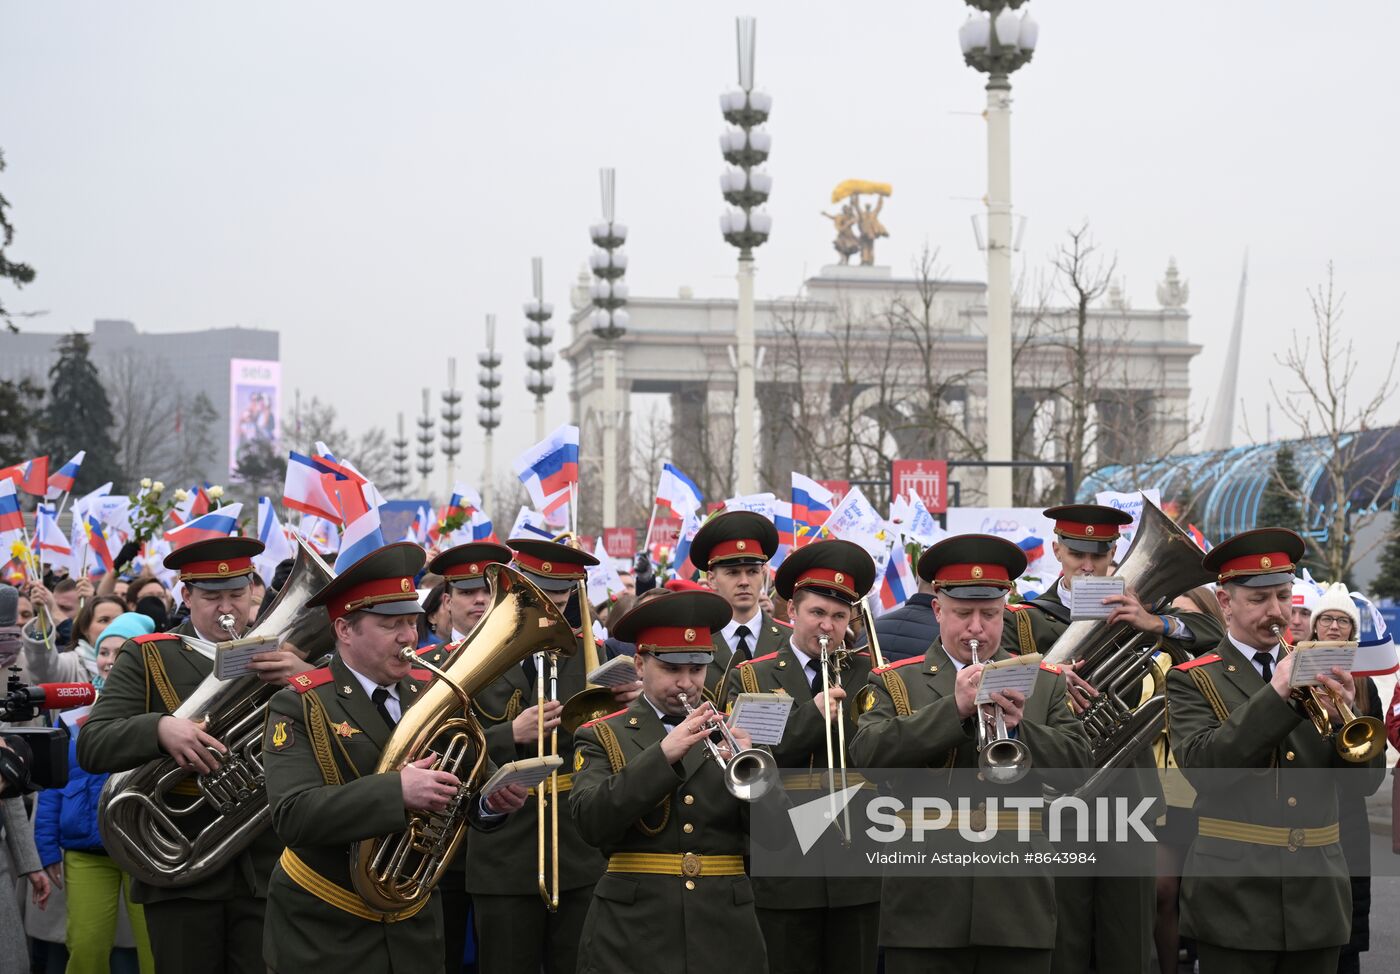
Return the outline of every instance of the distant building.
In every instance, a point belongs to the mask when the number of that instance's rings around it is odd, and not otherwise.
[[[270,407],[274,415],[280,406],[275,393],[279,385],[279,332],[236,327],[180,332],[142,333],[131,321],[98,319],[89,335],[94,362],[101,368],[103,363],[128,352],[152,366],[151,380],[177,385],[192,395],[203,390],[216,411],[214,453],[211,477],[229,469],[231,444],[240,431],[236,425],[241,416],[231,416],[234,399],[234,362],[250,360],[268,365],[259,367],[257,379],[240,382],[240,389],[274,389]],[[47,385],[48,371],[58,358],[57,343],[68,332],[38,332],[25,329],[19,333],[0,333],[0,379],[15,381],[28,378],[42,387]]]

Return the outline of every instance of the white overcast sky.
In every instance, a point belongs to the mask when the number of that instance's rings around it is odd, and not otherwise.
[[[836,182],[854,176],[893,183],[880,259],[900,273],[927,240],[954,277],[983,277],[968,221],[986,187],[983,77],[962,63],[955,34],[968,9],[954,0],[879,2],[621,3],[345,2],[0,2],[0,139],[9,167],[0,180],[18,230],[11,256],[34,264],[38,280],[6,304],[48,312],[25,326],[39,330],[87,329],[96,317],[126,317],[152,332],[244,325],[280,331],[285,390],[330,399],[353,430],[417,413],[421,386],[442,387],[447,354],[473,362],[484,314],[498,314],[506,363],[506,425],[497,440],[498,471],[534,433],[520,337],[532,255],[545,257],[547,293],[562,325],[570,286],[589,250],[587,226],[600,216],[597,168],[618,167],[618,218],[631,228],[629,282],[634,294],[732,296],[734,251],[719,238],[718,93],[735,83],[734,14],[758,16],[758,85],[773,95],[774,238],[759,252],[758,295],[789,294],[830,258],[830,224],[818,215]],[[1013,75],[1013,201],[1029,221],[1017,269],[1035,273],[1066,228],[1088,218],[1138,307],[1156,307],[1155,285],[1172,255],[1190,283],[1191,337],[1206,346],[1193,367],[1194,410],[1207,410],[1219,379],[1244,248],[1251,256],[1242,389],[1255,438],[1261,438],[1274,354],[1311,321],[1306,291],[1334,260],[1351,330],[1366,352],[1358,387],[1373,389],[1396,336],[1396,54],[1400,6],[1391,2],[1032,0],[1042,33],[1034,62]],[[567,370],[557,369],[550,425],[567,419]],[[468,425],[467,476],[479,463],[480,429]]]

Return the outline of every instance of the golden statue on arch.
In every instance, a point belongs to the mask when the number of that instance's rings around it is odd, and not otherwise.
[[[876,239],[890,235],[879,219],[885,198],[892,194],[892,184],[849,178],[841,182],[832,190],[831,203],[846,202],[837,214],[821,213],[832,221],[837,232],[832,245],[840,256],[842,265],[847,265],[851,257],[859,253],[861,266],[874,265],[874,248]],[[860,198],[862,194],[879,196],[878,201],[873,206],[867,203],[862,206]]]

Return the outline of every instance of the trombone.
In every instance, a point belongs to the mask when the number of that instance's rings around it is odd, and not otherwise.
[[[828,775],[828,793],[830,804],[830,817],[834,823],[836,816],[836,775],[839,770],[841,791],[848,787],[844,710],[838,709],[834,732],[829,714],[823,714]],[[848,651],[843,649],[833,653],[829,648],[829,638],[824,632],[818,635],[823,701],[828,700],[831,688],[841,686],[840,673]],[[841,831],[843,844],[850,845],[849,802],[842,808],[843,820]]]
[[[750,802],[757,801],[771,789],[778,779],[778,771],[775,760],[768,751],[755,747],[741,750],[732,731],[721,718],[710,724],[711,734],[704,739],[709,755],[724,774],[725,787],[735,798]],[[713,739],[717,732],[730,750],[730,757],[726,759],[719,749],[719,744]],[[679,692],[678,697],[687,714],[695,712],[685,694]]]
[[[556,771],[537,787],[537,888],[549,912],[557,911],[559,903],[559,872],[558,853],[559,845],[558,776]],[[547,750],[546,743],[544,710],[547,703],[558,701],[558,653],[551,651],[542,651],[534,654],[536,674],[537,734],[537,755],[541,758],[558,754],[558,724],[550,731]],[[548,881],[546,875],[546,805],[548,807],[552,836],[550,850],[550,875]]]
[[[1382,752],[1386,745],[1385,729],[1381,721],[1373,717],[1356,715],[1336,691],[1315,686],[1293,689],[1292,695],[1301,705],[1317,731],[1324,738],[1332,738],[1337,754],[1348,763],[1367,763]],[[1340,728],[1334,731],[1323,701],[1330,699],[1342,723]],[[1270,628],[1287,654],[1295,649],[1285,641],[1280,624],[1272,624]]]
[[[988,720],[982,706],[976,706],[976,733],[979,769],[988,781],[998,784],[1009,784],[1017,782],[1028,773],[1032,765],[1032,759],[1028,748],[1024,742],[1010,737],[1002,709],[998,704],[992,703],[992,720],[995,726],[994,732],[988,728]],[[980,641],[973,639],[968,641],[972,655],[972,664],[977,665],[982,662],[978,656]]]

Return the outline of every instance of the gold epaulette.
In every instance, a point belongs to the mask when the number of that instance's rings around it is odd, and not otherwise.
[[[343,778],[335,762],[331,747],[328,716],[318,694],[314,693],[303,693],[303,718],[316,762],[322,774],[325,785],[339,785],[343,783]]]
[[[177,710],[181,702],[172,684],[164,667],[158,640],[136,640],[141,648],[148,677],[146,707],[147,711],[151,711],[150,684],[154,683],[157,692],[165,709],[172,714]]]

